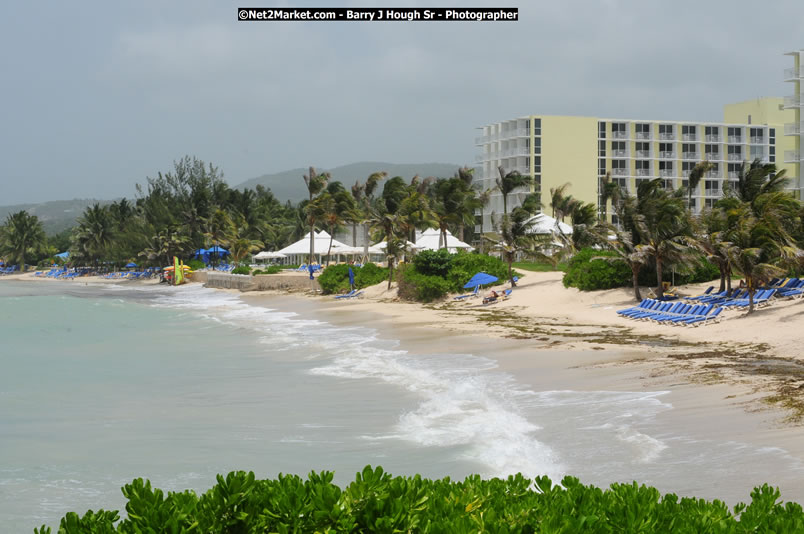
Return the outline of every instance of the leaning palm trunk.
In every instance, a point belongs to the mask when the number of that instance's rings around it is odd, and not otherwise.
[[[310,247],[309,260],[308,264],[312,264],[314,262],[315,246],[315,233],[314,229],[316,224],[313,222],[310,227],[311,228],[310,233]]]
[[[389,255],[388,260],[389,275],[387,289],[390,290],[391,288],[392,283],[393,279],[394,263],[394,258],[390,256]]]
[[[641,295],[639,287],[638,276],[640,268],[641,267],[634,265],[631,266],[632,274],[632,282],[634,291],[634,295],[637,302],[641,302]]]
[[[656,264],[657,280],[658,286],[656,292],[658,300],[663,298],[663,269],[662,260],[659,256],[656,259]]]
[[[369,236],[369,230],[368,225],[365,221],[362,225],[363,227],[364,241],[363,252],[363,256],[361,264],[368,262],[368,258]]]

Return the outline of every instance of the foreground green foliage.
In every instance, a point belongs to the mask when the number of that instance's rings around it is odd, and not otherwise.
[[[343,264],[331,265],[325,269],[318,278],[318,281],[324,294],[335,294],[348,292],[350,288],[348,273],[349,266],[351,267],[355,276],[355,288],[360,289],[377,284],[385,280],[388,275],[388,269],[380,267],[372,263],[368,263],[360,267]]]
[[[139,478],[124,487],[127,517],[119,522],[117,511],[90,511],[82,516],[69,512],[61,521],[59,534],[154,533],[230,533],[383,532],[461,533],[470,532],[516,533],[697,533],[800,532],[804,529],[804,513],[798,503],[781,504],[779,490],[765,485],[752,491],[750,505],[739,504],[731,511],[723,502],[679,497],[673,494],[662,496],[657,489],[637,484],[613,484],[607,490],[581,484],[577,478],[565,477],[559,487],[543,476],[532,481],[520,475],[485,480],[475,474],[461,482],[410,477],[394,477],[378,468],[365,467],[344,490],[334,484],[332,472],[310,473],[306,481],[295,475],[280,475],[274,480],[257,480],[253,472],[233,472],[217,478],[218,484],[200,496],[191,491],[165,493]],[[43,525],[35,534],[52,534],[51,529]]]
[[[555,266],[551,263],[547,262],[525,261],[514,262],[513,267],[521,270],[537,272],[552,272],[559,271],[566,272],[568,268],[568,264],[564,262],[560,262]]]

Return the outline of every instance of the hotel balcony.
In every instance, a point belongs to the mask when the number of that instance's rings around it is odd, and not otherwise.
[[[728,178],[731,179],[736,179],[739,177],[739,173],[736,171],[728,171]]]
[[[720,160],[721,156],[719,152],[710,152],[704,154],[704,159],[707,161],[713,161]]]
[[[784,135],[799,135],[802,131],[802,124],[804,124],[804,120],[800,123],[788,123],[784,125]]]
[[[784,96],[784,108],[787,109],[796,108],[800,107],[801,100],[799,95],[794,95],[790,96]]]
[[[714,134],[710,134],[705,136],[706,143],[707,142],[721,142],[723,138],[719,135]]]
[[[650,169],[636,169],[636,176],[643,177],[647,176],[651,176],[652,174]]]
[[[797,81],[801,74],[804,74],[804,69],[800,71],[794,67],[792,68],[784,69],[784,81]]]
[[[675,134],[673,133],[659,133],[659,139],[664,140],[672,140],[676,139]]]
[[[659,176],[664,177],[675,177],[676,175],[675,170],[673,169],[660,169],[659,172]]]
[[[721,190],[719,189],[704,189],[704,196],[716,197],[721,195]]]
[[[720,171],[708,171],[705,173],[705,177],[708,178],[721,178]]]
[[[675,159],[675,153],[671,151],[661,151],[663,152],[659,152],[659,158],[664,159]]]
[[[682,159],[689,160],[694,160],[699,159],[700,154],[696,152],[682,152]]]
[[[742,161],[743,157],[741,153],[730,153],[732,154],[728,154],[728,161]]]
[[[490,156],[487,154],[479,154],[475,155],[475,162],[479,162],[486,161],[490,159]]]
[[[612,133],[611,137],[615,139],[626,139],[627,137],[627,132],[623,132],[617,131],[616,132],[612,132]]]
[[[627,176],[628,174],[628,169],[616,168],[611,171],[613,176]]]
[[[635,153],[637,158],[649,158],[650,156],[650,151],[641,150],[637,150]]]
[[[625,157],[626,155],[626,150],[612,150],[611,152],[611,156],[614,157]]]
[[[688,133],[686,134],[682,134],[682,140],[685,141],[696,141],[697,139],[697,134],[691,133],[693,134]]]
[[[526,156],[526,157],[530,155],[530,151],[529,147],[525,146],[519,146],[517,147],[509,148],[501,150],[502,157],[509,157]]]
[[[728,136],[728,143],[733,144],[742,144],[742,137],[740,136]]]
[[[757,137],[750,137],[750,144],[765,144],[765,139],[762,135]]]
[[[638,139],[643,139],[641,140],[650,139],[650,137],[651,139],[650,132],[636,132],[635,134],[635,138]]]
[[[800,159],[800,153],[797,151],[789,151],[789,150],[784,152],[784,163],[799,163]]]

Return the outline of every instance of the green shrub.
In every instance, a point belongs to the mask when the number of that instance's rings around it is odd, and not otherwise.
[[[260,274],[275,274],[279,273],[283,271],[283,267],[279,265],[268,265],[270,266],[266,266],[264,270],[260,271]],[[256,272],[255,270],[253,274],[257,274],[257,270]]]
[[[401,267],[397,272],[398,288],[398,294],[400,298],[422,302],[431,302],[443,298],[446,294],[450,292],[450,284],[447,279],[440,276],[427,275],[419,273],[414,265],[406,265]]]
[[[569,260],[567,271],[563,278],[564,287],[575,287],[583,291],[605,289],[630,285],[631,277],[631,270],[624,261],[610,261],[599,259],[591,259],[598,257],[617,257],[615,252],[599,250],[588,248],[580,251]]]
[[[500,284],[505,283],[508,279],[508,265],[497,257],[484,254],[459,252],[453,257],[447,279],[449,283],[450,292],[458,292],[463,291],[463,287],[473,276],[479,272],[484,272],[498,278]],[[513,271],[514,276],[522,276],[519,272]]]
[[[430,250],[422,251],[415,255],[412,262],[415,267],[417,272],[423,275],[430,276],[437,276],[446,277],[449,271],[454,255],[449,253],[446,249],[440,249],[436,251]]]
[[[191,259],[184,263],[191,268],[193,270],[201,270],[207,267],[206,266],[206,265],[202,260],[198,259]]]
[[[349,265],[345,264],[334,264],[324,269],[318,279],[319,284],[324,294],[344,293],[350,289],[348,273]],[[381,268],[372,263],[368,263],[361,267],[351,266],[355,276],[355,288],[360,289],[373,285],[387,279],[388,268]]]
[[[240,265],[232,270],[232,274],[241,274],[246,275],[250,274],[251,270],[250,267]]]
[[[707,282],[715,279],[719,279],[720,274],[717,266],[710,262],[705,256],[701,254],[693,265],[687,268],[676,267],[674,272],[674,266],[663,265],[663,281],[672,282],[676,285],[681,285],[694,283]],[[657,287],[657,277],[655,268],[652,264],[642,268],[639,274],[638,280],[640,285],[644,286],[653,287]]]
[[[148,480],[137,479],[123,488],[127,513],[121,520],[117,511],[87,512],[83,517],[71,511],[61,521],[59,532],[95,534],[169,532],[200,532],[212,534],[266,532],[432,532],[455,533],[473,532],[652,533],[708,533],[731,534],[754,532],[794,533],[804,530],[804,512],[798,503],[783,503],[779,490],[766,484],[751,491],[749,504],[738,504],[731,510],[720,500],[711,501],[668,494],[663,496],[656,488],[633,483],[614,483],[605,489],[584,485],[576,478],[566,475],[557,486],[546,475],[531,480],[520,474],[485,480],[474,474],[459,482],[448,478],[432,480],[418,476],[395,477],[378,467],[367,466],[343,489],[333,483],[333,472],[311,472],[305,480],[296,475],[280,475],[275,479],[258,480],[252,472],[239,471],[217,476],[217,484],[199,496],[194,491],[166,492],[152,487]],[[35,534],[51,534],[50,527],[42,526]]]

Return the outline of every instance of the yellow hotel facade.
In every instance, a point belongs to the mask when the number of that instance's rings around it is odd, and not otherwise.
[[[531,115],[484,126],[476,142],[477,148],[475,182],[484,189],[493,189],[500,165],[508,172],[515,170],[530,176],[539,184],[544,211],[549,212],[550,190],[569,182],[567,193],[578,199],[599,205],[600,181],[607,173],[632,195],[640,181],[662,178],[669,189],[686,187],[689,173],[698,161],[710,161],[713,165],[692,196],[695,211],[711,206],[722,194],[725,181],[736,179],[741,163],[758,158],[785,170],[791,181],[790,189],[801,199],[801,133],[804,129],[800,116],[804,68],[799,68],[802,51],[793,53],[796,67],[785,71],[785,80],[795,82],[795,94],[791,97],[761,98],[724,106],[724,122],[665,121],[566,116]],[[501,215],[503,210],[502,196],[496,191],[483,211],[485,228],[490,228],[491,214]],[[524,194],[511,194],[508,199],[509,211],[522,202]]]

